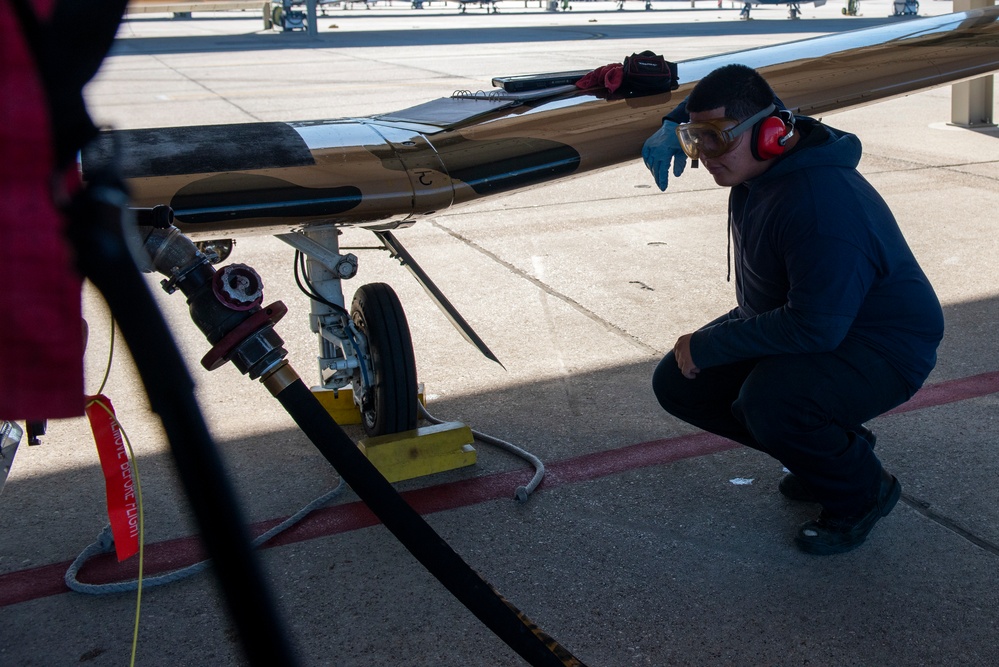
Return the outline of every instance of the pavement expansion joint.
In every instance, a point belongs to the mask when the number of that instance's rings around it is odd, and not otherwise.
[[[486,256],[493,261],[507,269],[519,277],[529,282],[548,295],[565,303],[608,331],[624,338],[630,343],[646,352],[656,356],[662,356],[665,352],[648,344],[633,334],[623,329],[594,312],[571,297],[556,290],[550,285],[502,258],[471,239],[437,221],[431,220],[431,224],[436,228],[443,231],[462,243]]]
[[[932,509],[930,503],[917,499],[907,493],[903,493],[901,499],[905,504],[911,507],[918,513],[951,532],[961,537],[993,555],[999,556],[999,546],[987,540],[976,535],[948,517]]]

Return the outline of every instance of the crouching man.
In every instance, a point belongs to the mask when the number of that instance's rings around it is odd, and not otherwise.
[[[666,126],[645,148],[662,173],[678,143],[686,157],[699,161],[719,185],[730,187],[728,218],[734,262],[737,307],[693,332],[681,336],[654,372],[653,388],[662,408],[684,421],[771,455],[791,471],[780,481],[779,492],[793,500],[820,503],[821,515],[799,527],[794,540],[803,551],[819,555],[844,552],[861,545],[879,519],[889,514],[901,496],[901,484],[882,465],[874,451],[875,436],[863,423],[905,402],[919,389],[933,367],[944,326],[941,306],[884,200],[857,170],[862,148],[858,137],[777,108],[773,90],[755,69],[730,64],[710,73],[695,86],[685,103],[690,122]]]

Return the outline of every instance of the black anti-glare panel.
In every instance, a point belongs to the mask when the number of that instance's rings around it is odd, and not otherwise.
[[[81,154],[85,180],[88,171],[106,163],[117,153],[119,170],[125,178],[135,178],[210,173],[217,173],[313,165],[314,161],[310,150],[300,135],[288,124],[275,122],[115,131],[88,146]]]

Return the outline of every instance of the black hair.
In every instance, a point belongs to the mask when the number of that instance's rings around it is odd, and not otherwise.
[[[723,107],[727,117],[740,121],[750,117],[774,102],[775,95],[772,89],[762,76],[754,69],[742,64],[730,64],[716,69],[701,79],[691,91],[686,104],[687,110],[697,112]]]

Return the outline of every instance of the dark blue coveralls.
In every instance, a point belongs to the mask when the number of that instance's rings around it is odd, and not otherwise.
[[[770,454],[795,474],[832,515],[851,516],[864,512],[873,503],[883,468],[873,450],[873,435],[862,424],[906,401],[918,390],[934,366],[944,326],[941,306],[886,203],[856,169],[861,155],[860,139],[803,117],[795,124],[803,139],[761,176],[730,190],[729,219],[734,247],[737,307],[698,330],[691,338],[691,355],[700,372],[694,380],[682,377],[672,351],[661,361],[652,378],[656,397],[667,412],[693,425]]]

